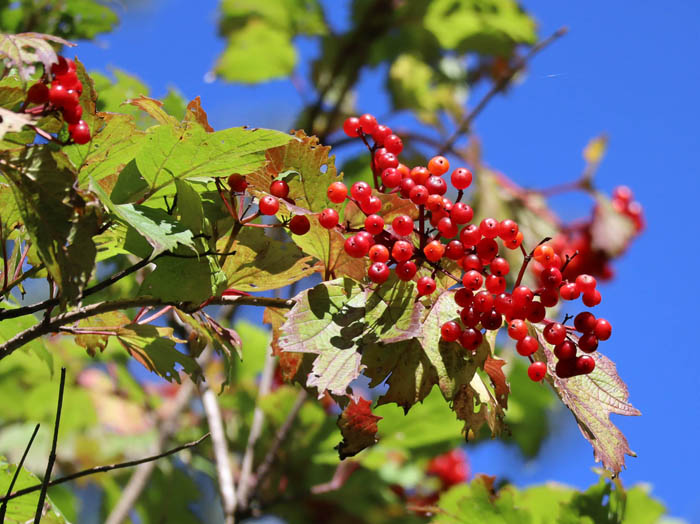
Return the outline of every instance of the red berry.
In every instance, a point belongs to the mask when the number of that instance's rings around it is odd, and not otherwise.
[[[579,339],[578,345],[581,350],[587,353],[591,353],[597,350],[598,344],[598,340],[596,336],[592,333],[583,334]]]
[[[359,181],[354,183],[351,187],[350,192],[351,196],[356,200],[361,202],[367,198],[371,195],[371,187],[367,183],[363,181]]]
[[[345,240],[344,247],[346,253],[352,257],[357,258],[361,258],[365,256],[368,252],[370,247],[370,243],[365,237],[358,235],[352,235]]]
[[[85,144],[90,141],[91,137],[90,131],[88,126],[83,120],[79,120],[76,124],[72,124],[68,126],[68,130],[73,141],[77,144],[81,145]]]
[[[78,105],[78,97],[75,92],[71,92],[62,85],[60,84],[56,84],[51,87],[49,91],[49,100],[55,107],[62,108],[70,106]]]
[[[280,198],[284,198],[288,197],[289,193],[289,187],[286,181],[280,180],[274,180],[270,186],[270,193],[274,196]]]
[[[366,231],[373,235],[377,235],[383,231],[384,227],[384,221],[382,217],[375,214],[373,214],[366,217],[364,224]]]
[[[562,324],[555,322],[549,324],[544,328],[543,333],[545,340],[549,343],[553,345],[557,345],[562,343],[566,338],[567,333],[566,329]]]
[[[625,204],[627,204],[632,201],[633,195],[632,191],[629,187],[622,185],[624,186],[619,186],[614,189],[612,195],[613,199],[618,200]]]
[[[413,179],[409,178],[403,178],[399,186],[401,195],[404,198],[409,198],[411,190],[417,185]]]
[[[523,320],[515,319],[510,321],[508,325],[508,334],[512,339],[516,340],[520,340],[524,338],[528,333],[527,324]]]
[[[412,244],[406,241],[399,240],[394,243],[391,252],[393,257],[397,262],[401,262],[409,260],[413,255],[414,248]]]
[[[426,209],[434,213],[443,213],[443,196],[436,194],[430,194],[427,200],[425,205]]]
[[[527,335],[516,342],[516,350],[520,355],[525,356],[529,356],[533,354],[538,350],[539,346],[537,339],[529,335]]]
[[[383,146],[386,139],[389,135],[392,135],[392,131],[389,127],[382,125],[377,125],[372,133],[372,137],[375,142],[375,144],[379,146]]]
[[[417,205],[422,205],[426,203],[429,195],[429,193],[425,186],[421,185],[416,185],[410,190],[409,197],[412,202]]]
[[[437,227],[442,237],[447,238],[452,238],[456,236],[459,231],[457,225],[453,223],[449,217],[444,217],[440,219]]]
[[[427,167],[431,174],[437,176],[441,176],[449,170],[449,161],[445,157],[441,156],[436,156],[431,158],[429,162]]]
[[[460,313],[460,318],[465,326],[468,327],[473,328],[477,326],[481,320],[482,314],[476,310],[473,306],[469,306],[464,308]]]
[[[432,294],[436,289],[436,285],[435,280],[427,276],[422,276],[424,277],[419,278],[417,282],[417,290],[419,296],[424,296]]]
[[[450,212],[450,215],[454,223],[461,225],[467,223],[471,221],[473,217],[473,211],[471,207],[461,202],[457,202],[452,208]]]
[[[584,311],[576,315],[574,319],[574,325],[577,331],[584,333],[588,333],[593,332],[596,324],[596,318],[592,313]]]
[[[403,149],[403,144],[401,138],[393,134],[391,134],[384,139],[384,146],[387,150],[389,152],[395,155],[399,155]]]
[[[539,301],[533,301],[530,305],[528,310],[527,317],[528,320],[533,323],[538,323],[545,319],[546,314],[546,310],[544,305]]]
[[[430,171],[426,167],[420,166],[416,166],[411,170],[410,174],[411,178],[415,181],[416,184],[421,185],[425,185],[425,184],[431,175]]]
[[[510,316],[513,308],[511,295],[506,293],[502,293],[496,296],[494,308],[496,309],[496,311],[505,316]]]
[[[393,188],[399,186],[402,180],[402,176],[396,168],[388,168],[383,170],[381,175],[382,183],[385,187],[389,188]]]
[[[585,274],[581,274],[576,277],[575,282],[579,290],[583,293],[585,293],[589,291],[593,291],[596,287],[597,281],[593,276]]]
[[[481,288],[483,281],[483,276],[479,272],[474,270],[470,270],[463,275],[462,282],[465,287],[470,290],[475,291]]]
[[[49,88],[43,82],[38,82],[30,87],[27,93],[27,103],[36,104],[43,104],[49,101]]]
[[[597,319],[594,327],[593,332],[597,339],[603,341],[607,340],[611,337],[612,328],[611,324],[604,318]]]
[[[518,232],[515,237],[507,239],[503,239],[505,247],[512,250],[519,248],[523,242],[524,236],[522,232]]]
[[[599,304],[602,298],[600,293],[596,288],[591,291],[587,291],[583,293],[582,300],[585,306],[589,307],[593,307]]]
[[[466,349],[470,351],[473,351],[477,349],[483,340],[483,336],[481,332],[473,328],[466,328],[462,333],[459,340],[461,345]]]
[[[79,105],[75,105],[73,106],[67,106],[62,109],[62,114],[65,121],[69,124],[77,124],[81,119],[83,112],[83,108]]]
[[[534,296],[533,292],[526,286],[522,285],[517,287],[512,291],[512,295],[513,303],[514,308],[519,309],[523,307],[528,307],[533,300]]]
[[[494,305],[494,301],[493,296],[489,292],[484,290],[479,292],[474,295],[473,302],[474,307],[478,312],[483,313],[490,311]]]
[[[277,213],[279,209],[279,202],[277,198],[270,195],[265,195],[259,202],[259,209],[261,214],[266,215],[273,215]]]
[[[546,267],[540,275],[540,281],[542,285],[548,288],[558,288],[562,281],[562,275],[559,269],[555,267]]]
[[[481,233],[478,227],[474,224],[470,224],[462,228],[459,238],[462,243],[465,247],[469,247],[474,246],[478,243],[481,238]]]
[[[432,176],[426,181],[425,186],[430,194],[444,195],[447,190],[447,186],[445,180],[437,176]]]
[[[491,309],[482,315],[481,321],[482,325],[485,329],[494,331],[500,329],[502,325],[503,321],[502,315],[498,313],[495,309]]]
[[[560,289],[560,295],[562,299],[567,300],[575,300],[580,296],[580,292],[578,288],[575,283],[570,283],[563,285]]]
[[[416,265],[413,261],[409,261],[401,262],[396,265],[395,271],[399,279],[405,281],[409,281],[416,275],[417,269]]]
[[[348,137],[354,138],[359,136],[360,124],[360,120],[356,117],[351,117],[346,119],[343,125],[343,130]]]
[[[327,195],[330,201],[336,203],[340,203],[344,202],[346,198],[348,193],[347,188],[342,182],[335,182],[329,185],[327,192]]]
[[[82,85],[78,78],[77,74],[73,71],[69,71],[65,73],[60,75],[56,75],[53,80],[52,85],[56,85],[60,84],[68,90],[73,90],[77,91],[82,90]],[[75,89],[79,87],[81,89]]]
[[[494,259],[498,253],[498,245],[495,239],[488,238],[483,238],[476,244],[476,254],[484,264],[490,263]]]
[[[445,251],[445,247],[442,243],[437,240],[433,240],[426,245],[423,250],[424,255],[429,261],[434,262],[438,262],[442,257]]]
[[[390,255],[389,251],[387,247],[381,244],[373,244],[369,250],[368,255],[370,260],[374,262],[382,262],[386,263],[389,259]]]
[[[555,254],[554,249],[550,246],[546,244],[543,244],[536,247],[533,253],[535,260],[541,264],[546,267],[550,267],[553,263],[554,258]]]
[[[470,254],[462,258],[461,265],[465,271],[474,270],[481,272],[483,268],[483,264],[481,262],[480,258],[475,254]]]
[[[454,299],[456,304],[461,307],[465,307],[469,306],[472,302],[473,298],[473,292],[465,288],[459,288],[455,293]]]
[[[397,168],[399,163],[397,157],[393,154],[388,152],[383,154],[377,155],[375,157],[375,164],[377,168],[381,171],[390,168]]]
[[[530,379],[535,382],[539,382],[543,380],[546,375],[547,371],[547,367],[545,363],[537,361],[530,364],[527,372]]]
[[[569,378],[577,375],[576,365],[577,359],[562,359],[557,362],[555,369],[556,375],[561,378]]]
[[[495,239],[498,235],[499,227],[499,223],[495,219],[491,218],[486,218],[481,221],[479,226],[479,230],[483,237],[490,239]]]
[[[398,215],[392,222],[392,228],[396,234],[402,236],[406,236],[410,235],[413,231],[414,225],[413,219],[407,215]]]
[[[595,359],[592,357],[587,355],[583,355],[575,359],[576,374],[590,374],[594,370],[595,366]]]
[[[377,126],[377,120],[373,115],[369,114],[364,114],[359,117],[359,122],[363,133],[370,135],[374,132]]]
[[[519,232],[519,228],[517,223],[510,219],[505,219],[499,223],[498,230],[498,236],[504,240],[508,240],[515,239]]]
[[[289,228],[292,233],[296,235],[303,235],[307,233],[310,229],[310,223],[307,217],[303,215],[296,215],[291,218],[289,224]]]
[[[319,222],[321,226],[327,229],[331,229],[335,227],[338,223],[339,219],[339,215],[337,211],[331,208],[328,208],[323,210],[319,216]]]
[[[453,342],[459,339],[461,332],[460,326],[457,322],[453,321],[449,321],[444,323],[441,327],[441,333],[442,339],[448,342]]]
[[[374,262],[368,270],[368,276],[372,282],[380,284],[386,281],[390,274],[390,270],[388,266],[383,262]]]
[[[382,205],[381,199],[377,196],[373,195],[369,195],[369,196],[359,202],[361,210],[366,214],[369,215],[378,213],[381,209]]]
[[[500,257],[495,257],[490,263],[490,269],[493,275],[501,276],[503,277],[507,275],[510,269],[508,261],[504,258]]]
[[[553,307],[558,303],[559,299],[559,294],[558,289],[554,288],[546,288],[539,293],[540,298],[540,302],[546,307]]]
[[[472,173],[468,169],[464,168],[456,168],[451,175],[451,182],[454,188],[459,190],[463,190],[469,187],[472,181]]]
[[[235,173],[228,177],[227,181],[230,188],[232,192],[240,193],[244,192],[248,186],[246,179],[243,175]]]
[[[561,360],[569,360],[575,358],[577,350],[575,344],[569,340],[564,340],[563,342],[555,346],[554,353],[557,358]]]
[[[62,56],[58,56],[58,62],[51,65],[51,73],[54,75],[61,75],[66,73],[70,71],[74,71],[76,70],[74,61],[66,58]]]
[[[445,256],[452,260],[457,260],[461,259],[464,255],[464,248],[461,242],[457,240],[451,240],[447,245],[445,251]]]
[[[505,278],[495,275],[489,275],[485,281],[485,286],[487,290],[491,293],[495,295],[505,292],[506,286],[506,282]]]

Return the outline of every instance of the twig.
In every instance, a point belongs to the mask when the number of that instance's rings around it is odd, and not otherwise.
[[[56,452],[61,413],[62,409],[66,375],[66,369],[64,366],[61,370],[59,390],[57,408],[53,434],[52,445],[45,474],[40,488],[41,490],[37,506],[35,517],[34,524],[39,524],[42,515],[48,487],[53,467],[56,457]]]
[[[298,394],[295,403],[289,413],[283,424],[276,433],[274,440],[267,452],[262,462],[259,466],[256,472],[254,484],[251,490],[254,494],[265,479],[273,464],[279,449],[282,443],[286,438],[291,428],[293,423],[307,398],[308,394],[305,389],[301,389]]]
[[[48,483],[49,487],[68,482],[82,477],[114,470],[132,467],[155,461],[189,448],[195,447],[211,435],[207,433],[196,440],[176,447],[161,453],[135,460],[112,464],[93,467],[53,480]],[[38,484],[8,494],[1,499],[4,503],[12,499],[40,490],[43,484]]]
[[[521,71],[532,58],[537,54],[559,38],[568,32],[568,28],[562,27],[547,38],[537,43],[531,47],[528,53],[515,64],[508,74],[500,78],[469,113],[462,119],[453,133],[443,144],[438,153],[440,155],[444,154],[452,149],[459,137],[463,134],[468,131],[473,121],[483,110],[494,96],[503,90],[510,82],[517,73]]]
[[[7,503],[11,497],[10,496],[20,472],[22,470],[24,462],[40,427],[40,424],[37,424],[26,447],[19,463],[17,466],[14,474],[5,496],[2,501],[2,505],[0,508],[0,522],[4,522],[7,507]],[[41,484],[38,484],[37,489],[41,488]]]
[[[186,311],[192,311],[193,303],[183,302],[167,302],[155,297],[137,297],[96,303],[57,315],[45,323],[39,323],[19,333],[0,346],[0,361],[25,344],[46,334],[56,332],[60,326],[73,323],[83,319],[103,313],[136,307],[151,306],[162,306],[171,305]],[[243,296],[228,296],[216,297],[208,303],[218,305],[243,305],[286,308],[292,308],[295,302],[292,300],[273,297],[265,297]]]
[[[523,264],[522,264],[520,269],[515,283],[514,288],[518,287],[521,283],[524,276],[525,271],[529,263],[533,257],[535,249],[541,245],[551,240],[551,237],[546,237],[539,242],[535,248],[528,254],[525,249],[521,243],[520,248],[524,256]]]

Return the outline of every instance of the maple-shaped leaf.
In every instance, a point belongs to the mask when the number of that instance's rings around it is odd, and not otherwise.
[[[350,401],[339,417],[337,424],[341,431],[343,438],[342,442],[338,444],[337,449],[341,460],[355,455],[364,449],[376,443],[377,422],[383,418],[373,414],[371,410],[371,402],[363,398],[359,398]]]
[[[75,45],[59,37],[43,34],[30,32],[15,34],[0,34],[0,58],[4,60],[8,67],[16,67],[21,78],[26,81],[31,77],[35,70],[34,65],[38,63],[42,63],[46,72],[50,71],[51,65],[58,62],[58,57],[50,42],[52,42],[71,47]]]
[[[595,368],[591,374],[559,379],[555,372],[556,358],[551,347],[544,339],[540,330],[529,325],[530,334],[537,336],[541,347],[535,355],[536,359],[548,363],[548,381],[562,401],[572,412],[583,435],[593,445],[595,462],[602,462],[604,468],[617,475],[625,466],[625,455],[636,456],[629,446],[628,441],[619,429],[610,421],[611,413],[630,416],[637,416],[642,414],[628,402],[629,392],[627,386],[618,376],[615,363],[597,351],[590,355],[595,361]]]

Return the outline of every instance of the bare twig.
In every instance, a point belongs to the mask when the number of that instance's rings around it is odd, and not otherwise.
[[[451,150],[460,136],[469,130],[473,121],[483,110],[494,96],[506,88],[515,75],[522,70],[533,57],[559,38],[568,32],[568,28],[562,27],[547,38],[537,43],[531,47],[527,54],[516,63],[509,73],[495,82],[491,88],[470,112],[466,114],[450,137],[444,143],[439,150],[438,154],[442,155]]]
[[[56,414],[53,434],[52,445],[48,461],[46,470],[41,487],[41,491],[37,505],[34,524],[39,524],[42,516],[45,501],[48,487],[54,463],[55,463],[59,428],[62,409],[66,375],[66,367],[61,368],[59,391]]]
[[[19,474],[23,467],[24,462],[40,427],[40,424],[37,424],[25,449],[20,461],[17,466],[15,472],[8,488],[5,496],[2,500],[2,505],[0,508],[0,522],[4,522],[7,508],[7,503],[10,499],[11,494]],[[42,484],[38,484],[37,489],[41,488]]]
[[[93,467],[53,480],[48,483],[49,487],[64,483],[69,482],[82,477],[115,470],[132,467],[147,463],[156,461],[189,448],[195,447],[211,435],[207,433],[198,439],[176,447],[158,454],[131,461]],[[4,503],[12,499],[40,490],[43,484],[37,484],[8,494],[1,499]]]

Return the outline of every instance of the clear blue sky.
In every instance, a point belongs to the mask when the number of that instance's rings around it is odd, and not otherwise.
[[[613,337],[604,347],[631,388],[631,400],[644,414],[639,418],[615,417],[639,457],[631,460],[622,476],[624,483],[650,482],[675,516],[700,523],[700,500],[696,481],[700,458],[695,444],[698,436],[697,345],[693,316],[699,312],[697,276],[698,241],[685,226],[696,209],[699,191],[698,138],[700,75],[696,59],[700,2],[693,0],[670,2],[593,0],[586,2],[558,2],[531,0],[523,2],[538,20],[543,37],[566,24],[571,33],[536,58],[523,84],[492,103],[477,122],[476,130],[483,139],[485,160],[524,185],[545,186],[551,181],[575,178],[582,168],[581,150],[589,138],[605,130],[610,136],[610,148],[597,177],[601,188],[608,191],[621,182],[630,185],[645,208],[649,228],[616,267],[618,277],[605,287],[600,313],[614,323]],[[75,51],[91,70],[114,65],[141,77],[158,97],[172,84],[190,98],[200,94],[213,126],[219,128],[245,124],[287,130],[302,101],[288,82],[277,82],[255,87],[233,86],[218,82],[207,84],[203,79],[223,47],[215,28],[217,1],[200,0],[193,9],[192,0],[158,0],[142,7],[131,7],[123,13],[121,25],[114,33],[101,37],[99,45],[83,44]],[[528,465],[498,444],[483,446],[471,454],[475,471],[504,474],[523,485],[550,479],[583,487],[594,481],[592,452],[567,414],[560,416],[542,457]],[[376,96],[377,76],[364,79],[359,101],[362,109],[381,113],[383,99]],[[585,216],[589,202],[566,201],[567,216]],[[342,24],[346,1],[328,2],[333,7],[332,20]],[[303,44],[304,56],[314,52],[313,45]]]

